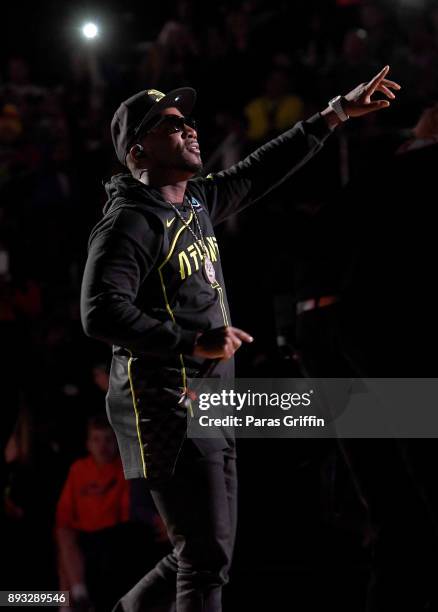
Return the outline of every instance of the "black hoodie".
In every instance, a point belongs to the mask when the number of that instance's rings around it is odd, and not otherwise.
[[[106,186],[109,199],[104,209],[104,216],[92,231],[89,243],[89,252],[82,285],[81,312],[84,329],[88,335],[105,340],[134,354],[166,361],[179,353],[190,354],[197,332],[230,323],[218,248],[212,227],[263,196],[296,170],[321,148],[323,140],[330,132],[324,119],[315,115],[260,148],[241,162],[224,172],[188,182],[186,193],[195,210],[215,268],[217,283],[212,286],[205,280],[200,263],[200,247],[158,190],[145,185],[128,175],[116,175]],[[198,236],[199,232],[188,203],[180,207],[180,212]]]
[[[163,403],[162,389],[166,388],[168,399],[174,403],[185,384],[187,374],[195,377],[201,362],[191,356],[197,332],[231,324],[220,261],[219,249],[212,227],[261,198],[300,167],[317,152],[330,132],[325,120],[318,114],[294,127],[258,149],[245,159],[226,171],[188,181],[185,204],[179,206],[180,213],[199,238],[199,230],[193,216],[197,216],[216,273],[216,283],[209,283],[202,272],[201,246],[157,189],[143,184],[129,175],[116,175],[106,186],[108,199],[102,220],[92,230],[81,292],[81,315],[85,333],[113,344],[114,359],[111,374],[109,402],[131,404],[134,398],[129,396],[147,388],[150,403],[152,389],[156,390],[157,402]],[[231,361],[217,368],[216,375],[232,375]]]

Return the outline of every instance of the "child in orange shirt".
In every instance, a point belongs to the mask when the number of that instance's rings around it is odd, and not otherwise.
[[[103,540],[109,541],[116,526],[129,520],[129,484],[125,479],[115,437],[106,417],[102,415],[90,419],[88,424],[87,441],[88,456],[74,462],[71,467],[57,506],[55,535],[59,552],[60,590],[69,590],[74,605],[82,610],[92,610],[86,579],[86,564],[84,552],[88,540],[93,539],[93,546],[98,540],[100,545]]]

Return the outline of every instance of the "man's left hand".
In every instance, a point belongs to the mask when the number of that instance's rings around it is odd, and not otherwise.
[[[390,89],[400,90],[401,86],[397,83],[386,78],[386,76],[389,70],[389,66],[386,66],[368,82],[362,83],[343,97],[342,109],[350,117],[359,117],[390,106],[390,100],[394,100],[396,96]],[[325,119],[331,130],[343,122],[341,120],[332,108],[329,106],[320,113]],[[383,93],[388,99],[371,100],[371,98],[377,91]]]
[[[358,86],[347,94],[343,106],[345,113],[350,117],[358,117],[390,106],[390,100],[394,100],[396,96],[390,89],[400,90],[401,86],[397,83],[389,79],[385,78],[389,70],[389,66],[387,65],[367,83],[363,83]],[[382,92],[388,99],[372,100],[371,97],[376,92]]]

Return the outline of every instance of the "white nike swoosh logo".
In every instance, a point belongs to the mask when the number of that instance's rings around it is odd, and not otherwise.
[[[168,229],[174,221],[175,221],[176,217],[173,217],[173,218],[169,220],[168,218],[166,221],[166,225]]]

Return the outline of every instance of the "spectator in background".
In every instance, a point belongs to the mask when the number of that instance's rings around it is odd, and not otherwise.
[[[332,37],[328,27],[330,22],[321,12],[319,7],[309,17],[308,29],[305,34],[300,54],[303,65],[315,71],[319,74],[325,74],[331,66],[334,61],[336,56]]]
[[[166,67],[166,71],[161,73],[159,86],[166,90],[173,82],[188,82],[192,80],[197,67],[197,63],[199,55],[199,47],[197,38],[192,27],[192,2],[185,0],[179,0],[175,6],[176,17],[167,21],[163,26],[157,38],[156,44],[156,48],[161,57],[161,60]]]
[[[235,55],[248,53],[250,45],[250,30],[249,15],[247,11],[246,12],[242,6],[238,8],[233,8],[226,12],[226,30],[230,40],[231,47]]]
[[[14,430],[19,412],[20,388],[20,372],[16,365],[25,344],[25,340],[20,323],[17,319],[17,314],[26,309],[25,299],[21,300],[24,296],[14,288],[11,277],[10,254],[9,246],[6,239],[5,231],[5,241],[0,233],[0,337],[4,348],[0,356],[0,370],[2,374],[2,426],[0,432],[0,490],[4,488],[7,471],[4,461],[3,453]],[[0,223],[6,221],[3,209],[0,209]]]
[[[346,84],[351,82],[352,77],[365,80],[368,74],[376,69],[378,65],[371,53],[370,46],[369,36],[366,30],[354,28],[347,31],[344,36],[342,43],[341,53],[337,61],[334,62],[327,74],[327,78],[326,89],[328,90],[332,87],[336,90],[345,88]]]
[[[105,393],[105,395],[108,390],[109,380],[109,374],[107,365],[103,363],[96,363],[92,369],[93,381],[100,391]]]
[[[57,506],[55,535],[59,553],[58,567],[59,567],[60,590],[69,590],[73,599],[74,609],[91,610],[93,601],[96,611],[108,612],[111,607],[111,597],[116,595],[118,581],[117,576],[120,564],[121,533],[118,527],[129,520],[129,484],[125,481],[114,435],[104,414],[89,419],[87,443],[88,455],[84,458],[78,460],[72,465]]]
[[[4,450],[4,457],[6,462],[9,467],[9,480],[3,496],[6,516],[12,519],[19,520],[23,518],[26,514],[25,507],[28,500],[26,490],[29,483],[29,467],[31,463],[33,447],[32,422],[30,414],[28,410],[22,407],[19,412],[17,420],[13,431],[8,440]]]
[[[402,153],[415,149],[438,143],[438,103],[435,103],[434,105],[424,110],[413,129],[411,138],[400,146],[397,152]]]
[[[105,397],[108,391],[109,381],[109,365],[103,361],[101,362],[96,362],[92,363],[86,379],[81,389],[81,400],[89,414],[94,414],[105,409]]]
[[[369,51],[370,55],[379,65],[383,58],[391,57],[394,45],[397,38],[397,32],[395,20],[387,6],[380,2],[371,0],[361,3],[359,10],[360,28],[364,30],[367,34]]]
[[[0,118],[1,140],[2,143],[14,143],[18,137],[21,136],[23,130],[20,116],[17,107],[12,104],[5,104],[2,108]]]
[[[158,43],[149,41],[139,43],[134,47],[132,57],[132,69],[130,72],[130,83],[132,83],[132,89],[137,89],[143,86],[144,83],[152,83],[153,86],[156,87],[161,77],[164,67],[164,60],[161,47]]]
[[[36,146],[26,142],[23,123],[23,119],[20,113],[17,105],[8,103],[0,105],[0,189],[2,189],[3,202],[6,203],[7,199],[3,190],[7,185],[14,184],[14,180],[19,179],[26,175],[37,167],[40,160],[40,156]]]
[[[55,570],[51,548],[47,546],[53,530],[53,510],[58,483],[58,460],[50,451],[39,444],[38,435],[38,425],[29,405],[20,398],[17,406],[13,406],[16,417],[11,433],[8,437],[2,458],[5,463],[5,472],[1,484],[2,507],[1,512],[5,522],[2,534],[2,550],[7,561],[2,573],[4,584],[8,584],[10,589],[20,589],[21,585],[28,584],[28,589],[54,589]],[[10,431],[11,408],[3,389],[2,396],[2,413],[7,416],[2,421],[1,437],[3,441]]]
[[[259,141],[274,137],[302,118],[303,110],[303,102],[298,95],[290,93],[291,85],[286,70],[279,68],[274,68],[267,77],[265,84],[265,91],[263,95],[252,100],[245,108],[245,112],[248,122],[248,130],[247,135],[252,144]]]
[[[43,95],[45,90],[40,86],[32,83],[30,75],[30,67],[28,63],[24,58],[17,56],[12,56],[8,59],[6,71],[6,77],[4,86],[0,88],[0,94],[6,101],[19,104],[24,110],[31,101],[39,98]]]

